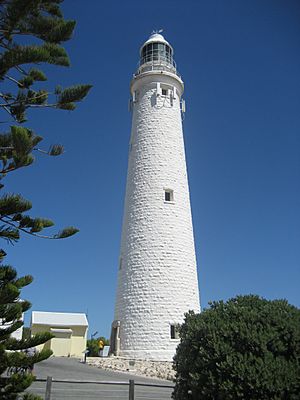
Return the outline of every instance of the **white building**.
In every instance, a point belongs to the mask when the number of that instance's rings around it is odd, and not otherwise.
[[[142,46],[140,52],[140,65],[131,82],[131,92],[132,128],[129,149],[128,171],[120,253],[117,294],[114,321],[112,325],[111,349],[114,354],[131,358],[171,360],[179,341],[176,330],[176,325],[183,322],[184,313],[190,310],[200,311],[196,261],[182,126],[182,114],[184,103],[181,98],[184,86],[173,59],[173,48],[160,34],[154,33]]]
[[[55,337],[41,345],[37,346],[38,350],[47,349],[51,349],[54,356],[82,357],[82,353],[86,350],[87,335],[88,323],[86,315],[83,313],[72,313],[50,312],[33,311],[31,319],[31,334],[33,337],[36,333],[45,332],[51,332]]]

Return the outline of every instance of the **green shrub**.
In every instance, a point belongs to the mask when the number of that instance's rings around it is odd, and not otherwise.
[[[205,310],[200,314],[189,312],[186,316],[184,324],[180,328],[181,341],[174,359],[174,367],[176,371],[176,381],[173,398],[183,400],[190,399],[208,399],[215,400],[246,399],[257,400],[284,399],[293,400],[300,399],[300,310],[283,300],[269,301],[253,295],[236,297],[226,302],[221,301],[211,303],[209,309]]]

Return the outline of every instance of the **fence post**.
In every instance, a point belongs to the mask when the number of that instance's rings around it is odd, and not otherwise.
[[[50,400],[51,398],[51,390],[52,382],[52,378],[51,376],[47,376],[46,386],[45,399],[46,400]]]
[[[129,380],[129,400],[134,400],[134,380]]]

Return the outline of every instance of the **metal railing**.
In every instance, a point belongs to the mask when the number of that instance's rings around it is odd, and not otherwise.
[[[142,58],[139,63],[137,71],[133,76],[137,76],[142,73],[150,71],[163,71],[170,72],[175,74],[181,78],[180,74],[177,71],[176,62],[172,59],[174,58],[170,58],[163,56],[153,56],[153,54],[150,55],[152,56],[147,56]]]
[[[82,380],[56,379],[55,379],[49,375],[46,379],[40,378],[36,378],[34,382],[42,382],[46,383],[45,394],[44,400],[51,400],[51,397],[53,389],[53,383],[88,385],[86,384],[97,385],[124,386],[128,386],[128,400],[135,400],[135,388],[138,387],[163,388],[161,389],[174,389],[174,385],[164,385],[153,383],[138,383],[131,379],[128,381],[104,381]]]
[[[152,63],[147,63],[140,66],[134,76],[137,76],[145,72],[154,71],[163,71],[170,72],[177,75],[180,79],[181,77],[181,76],[176,69],[176,68],[170,65],[153,61]]]

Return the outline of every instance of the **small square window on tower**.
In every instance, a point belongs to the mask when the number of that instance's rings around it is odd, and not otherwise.
[[[170,327],[170,335],[171,339],[177,339],[181,338],[179,336],[179,325],[177,324],[171,324]]]
[[[168,202],[173,202],[174,200],[174,195],[173,190],[169,189],[165,189],[165,201]]]
[[[132,102],[135,103],[137,102],[138,98],[138,92],[136,91],[135,90],[132,94]]]
[[[162,96],[167,96],[168,94],[168,90],[163,88],[161,90]]]

